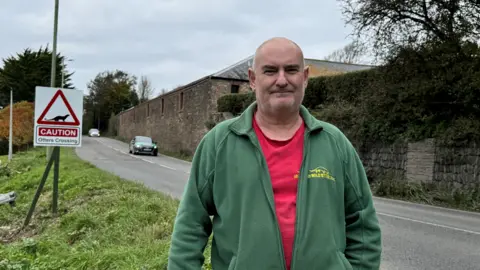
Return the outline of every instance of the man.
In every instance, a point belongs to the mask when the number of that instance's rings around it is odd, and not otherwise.
[[[296,270],[379,269],[381,253],[381,234],[364,168],[354,148],[345,136],[333,125],[317,120],[301,105],[310,70],[305,65],[302,51],[298,45],[286,38],[273,38],[262,44],[256,51],[252,67],[249,71],[250,84],[256,95],[256,102],[250,105],[241,116],[224,121],[208,132],[199,144],[192,163],[191,173],[178,210],[173,232],[167,269],[200,270],[204,260],[203,251],[213,229],[212,264],[213,270],[246,270],[289,269]]]

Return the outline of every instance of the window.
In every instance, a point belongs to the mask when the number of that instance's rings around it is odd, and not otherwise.
[[[152,139],[150,137],[142,136],[137,136],[134,138],[135,142],[151,143],[152,143]]]
[[[179,109],[182,110],[184,105],[184,94],[185,93],[181,92],[179,98]]]
[[[164,98],[162,98],[161,101],[161,113],[164,114]]]
[[[239,85],[231,85],[231,93],[239,93]]]

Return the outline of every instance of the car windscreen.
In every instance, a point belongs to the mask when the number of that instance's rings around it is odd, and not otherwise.
[[[136,137],[136,142],[147,143],[152,143],[152,139],[148,137]]]

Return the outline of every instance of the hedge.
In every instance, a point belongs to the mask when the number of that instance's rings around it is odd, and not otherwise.
[[[245,109],[247,107],[255,100],[255,96],[253,92],[247,92],[249,93],[235,94],[225,95],[220,97],[217,101],[217,108],[218,112],[229,112],[234,115],[238,115],[242,113]]]
[[[34,122],[33,124],[34,114],[34,103],[24,101],[13,104],[13,128],[12,133],[13,137],[12,144],[13,146],[18,147],[30,144],[33,142],[33,130]],[[0,154],[7,154],[4,152],[8,151],[9,129],[10,107],[11,106],[7,106],[0,111],[0,144],[3,146],[0,146]],[[6,151],[4,146],[4,145],[8,145],[7,146]]]
[[[343,130],[353,140],[358,142],[379,141],[390,143],[400,140],[405,141],[416,141],[428,138],[436,138],[445,144],[460,144],[480,140],[480,78],[480,48],[474,44],[467,44],[459,51],[447,46],[437,44],[433,46],[428,45],[420,49],[403,49],[389,59],[385,65],[368,70],[326,77],[311,78],[305,92],[304,104],[318,118],[334,124]],[[218,111],[227,111],[238,114],[254,100],[253,94],[235,94],[222,97],[218,102]]]

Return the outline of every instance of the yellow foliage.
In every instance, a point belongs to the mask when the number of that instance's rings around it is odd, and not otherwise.
[[[34,104],[30,102],[23,101],[13,104],[13,139],[12,144],[16,146],[21,146],[33,142],[34,113]],[[8,140],[9,136],[9,126],[10,110],[10,106],[7,106],[0,111],[0,140]]]
[[[323,76],[333,76],[341,74],[344,74],[345,72],[340,71],[332,69],[324,68],[319,68],[312,65],[308,65],[309,67],[309,78],[311,78]]]

